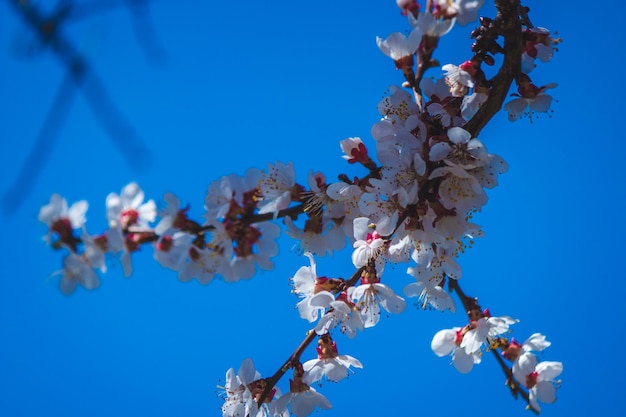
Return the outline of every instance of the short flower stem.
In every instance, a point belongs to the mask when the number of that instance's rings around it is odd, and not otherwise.
[[[514,378],[511,370],[504,361],[497,350],[493,348],[492,352],[493,354],[507,378],[506,380],[506,384],[510,389],[513,396],[515,399],[519,395],[525,400],[528,405],[528,409],[532,411],[536,414],[539,414],[539,412],[531,406],[528,393],[526,392]]]

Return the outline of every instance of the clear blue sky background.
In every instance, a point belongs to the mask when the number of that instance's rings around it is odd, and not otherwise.
[[[148,249],[134,257],[135,273],[125,280],[118,264],[111,267],[98,290],[63,296],[50,274],[61,267],[61,257],[41,242],[47,228],[37,221],[38,209],[57,191],[70,201],[89,200],[88,231],[98,233],[105,229],[105,196],[136,180],[157,203],[169,190],[191,205],[193,217],[200,219],[207,185],[220,176],[277,161],[293,161],[302,183],[310,169],[321,170],[333,179],[340,171],[356,176],[362,172],[342,161],[338,140],[359,135],[373,148],[370,128],[379,118],[375,107],[389,85],[402,82],[391,61],[376,49],[375,37],[409,29],[393,0],[292,2],[243,2],[158,1],[151,8],[154,24],[167,57],[158,65],[150,64],[134,37],[128,14],[123,8],[71,25],[66,33],[84,48],[113,99],[152,151],[150,170],[134,171],[100,128],[79,92],[37,181],[16,215],[0,217],[0,416],[219,416],[218,384],[223,383],[226,370],[250,355],[264,376],[272,374],[304,337],[309,324],[298,318],[287,279],[309,261],[291,251],[291,241],[283,239],[276,269],[235,285],[216,281],[207,286],[180,283],[173,272],[159,268]],[[479,136],[491,152],[503,156],[511,166],[476,219],[487,235],[459,260],[464,269],[463,288],[496,314],[520,318],[512,334],[521,341],[534,332],[544,333],[553,344],[542,357],[565,363],[557,403],[543,407],[545,416],[620,416],[623,404],[625,290],[622,241],[626,232],[623,159],[626,151],[620,122],[623,118],[621,77],[624,4],[611,4],[610,14],[592,17],[589,2],[527,1],[534,24],[556,30],[564,40],[553,61],[531,73],[536,84],[558,83],[552,115],[510,123],[500,113]],[[522,402],[513,400],[504,385],[502,374],[490,356],[465,376],[430,351],[430,340],[438,330],[466,323],[465,315],[418,310],[411,305],[403,315],[390,317],[352,340],[336,335],[339,351],[362,360],[365,367],[338,384],[324,383],[321,389],[335,408],[319,415],[395,415],[482,416],[492,413],[527,416]],[[9,189],[26,158],[65,71],[46,50],[28,60],[17,57],[31,35],[3,0],[0,7],[0,192]],[[443,38],[436,55],[443,63],[460,63],[470,57],[467,28]],[[352,271],[348,251],[319,261],[319,274],[347,277]],[[386,279],[398,292],[411,280],[403,265],[386,271]],[[303,358],[315,357],[312,348]]]

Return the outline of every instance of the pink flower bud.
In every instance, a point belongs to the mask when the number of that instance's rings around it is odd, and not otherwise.
[[[357,137],[358,138],[348,138],[341,141],[340,144],[342,151],[346,154],[342,156],[350,163],[358,162],[362,164],[366,163],[371,159],[368,155],[367,150],[361,139]]]

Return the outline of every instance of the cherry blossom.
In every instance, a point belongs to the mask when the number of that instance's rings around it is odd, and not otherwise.
[[[341,219],[341,227],[345,235],[350,239],[354,239],[354,234],[353,223],[354,219],[361,216],[359,205],[363,190],[356,184],[351,184],[343,182],[339,182],[328,185],[326,192],[328,196],[333,202],[337,204],[342,214]]]
[[[72,229],[78,229],[82,227],[86,221],[85,215],[89,204],[84,200],[82,200],[74,203],[68,208],[67,200],[58,194],[53,194],[50,199],[50,203],[42,207],[39,212],[38,220],[46,224],[51,228],[56,221],[66,219],[68,220]]]
[[[295,172],[292,163],[284,164],[280,162],[276,162],[276,164],[268,164],[268,173],[263,176],[259,183],[259,188],[262,198],[258,205],[259,209],[259,213],[274,213],[275,218],[280,210],[288,207],[292,198],[292,193],[297,192],[295,188]]]
[[[206,212],[205,217],[210,223],[216,219],[221,220],[232,210],[233,203],[239,207],[248,209],[253,197],[256,193],[256,189],[264,174],[259,169],[253,168],[249,168],[243,177],[232,174],[221,178],[209,184],[207,194],[205,200],[205,206]]]
[[[50,245],[53,232],[57,235],[60,243],[75,251],[76,249],[77,240],[73,235],[73,230],[82,228],[86,221],[85,215],[88,208],[88,203],[83,200],[74,203],[68,208],[67,200],[58,194],[53,194],[50,199],[50,203],[40,208],[38,216],[38,220],[46,224],[49,230],[44,240]]]
[[[134,182],[125,186],[122,190],[121,194],[111,193],[107,196],[106,202],[107,212],[107,217],[112,227],[119,225],[123,231],[128,231],[132,227],[143,229],[148,228],[148,223],[155,221],[157,214],[156,205],[152,199],[144,203],[144,193],[141,188]]]
[[[304,266],[298,269],[292,280],[295,292],[299,297],[303,298],[297,305],[298,310],[301,318],[308,320],[310,322],[317,320],[326,307],[335,299],[334,295],[329,291],[337,287],[339,281],[323,277],[317,277],[316,264],[312,254],[308,252],[304,254],[310,259],[310,266]]]
[[[396,294],[391,288],[379,282],[363,283],[357,287],[351,287],[348,291],[348,296],[356,303],[360,310],[363,320],[365,328],[373,327],[380,321],[380,307],[393,314],[398,314],[403,312],[406,307],[406,303],[404,299]]]
[[[558,42],[551,38],[549,30],[541,27],[527,28],[523,33],[523,41],[524,43],[522,57],[522,71],[525,73],[530,73],[536,66],[535,59],[538,59],[542,62],[547,62],[551,60],[555,49],[552,45]]]
[[[431,307],[441,311],[449,310],[455,312],[455,304],[449,293],[443,289],[443,280],[438,281],[431,275],[429,279],[426,274],[421,273],[420,269],[409,267],[407,272],[415,278],[417,282],[408,284],[403,291],[406,297],[417,297],[422,308]]]
[[[473,78],[470,72],[473,68],[473,64],[468,61],[458,66],[451,64],[447,64],[442,67],[442,70],[446,72],[445,77],[445,82],[449,87],[451,95],[455,97],[463,97],[468,93],[468,89],[474,87],[474,83]]]
[[[385,97],[378,103],[377,108],[379,112],[384,118],[389,119],[391,122],[404,124],[407,119],[411,116],[419,115],[421,113],[419,107],[407,91],[396,85],[391,85],[389,88],[389,95]],[[377,136],[372,131],[372,135],[378,140]]]
[[[248,279],[253,277],[257,266],[261,269],[265,270],[269,270],[273,269],[273,263],[270,259],[278,254],[278,245],[275,239],[280,235],[280,227],[272,223],[255,223],[246,227],[246,229],[243,235],[238,235],[237,245],[233,249],[234,256],[230,262],[230,267],[232,270],[232,275],[228,281],[235,281],[241,278]]]
[[[346,237],[340,226],[327,216],[311,216],[306,222],[302,230],[298,228],[290,217],[286,217],[284,222],[287,227],[285,233],[298,242],[297,246],[303,252],[311,252],[319,256],[323,256],[327,254],[331,254],[335,251],[341,250],[345,245]]]
[[[461,167],[455,165],[436,168],[430,175],[428,179],[443,178],[438,190],[440,201],[443,206],[448,209],[455,210],[459,213],[465,214],[475,208],[479,208],[486,204],[487,200],[487,196],[477,179]]]
[[[483,344],[487,343],[487,337],[495,337],[508,331],[510,325],[518,322],[519,321],[508,316],[496,317],[488,317],[483,317],[472,323],[469,330],[464,334],[460,347],[464,349],[467,354],[472,354],[480,351]]]
[[[413,64],[413,55],[417,49],[421,41],[422,33],[418,28],[411,31],[408,37],[399,32],[394,32],[385,39],[378,37],[376,38],[376,42],[380,50],[389,57],[394,60],[397,68],[411,67]]]
[[[191,248],[194,238],[191,234],[173,229],[169,229],[163,233],[155,244],[154,258],[163,266],[173,270],[178,271],[185,260],[189,256],[189,252]]]
[[[63,259],[63,269],[53,274],[53,276],[61,274],[60,287],[61,291],[66,295],[68,295],[75,291],[76,285],[82,285],[85,289],[90,290],[97,288],[100,282],[99,278],[95,272],[85,261],[81,256],[74,253],[70,253]]]
[[[370,219],[365,217],[359,217],[353,221],[355,242],[353,246],[355,249],[352,255],[352,261],[355,267],[359,268],[364,266],[371,260],[378,260],[383,252],[385,249],[385,242],[381,235],[375,230],[375,225],[370,224]]]
[[[430,149],[429,158],[432,161],[437,161],[444,160],[461,167],[467,170],[485,165],[487,161],[487,152],[481,141],[475,138],[472,138],[470,133],[459,127],[452,127],[447,132],[448,141],[440,141],[433,144]]]
[[[481,363],[481,355],[477,352],[470,354],[460,347],[461,342],[463,339],[463,328],[455,327],[455,328],[442,330],[436,333],[431,342],[431,348],[436,355],[440,357],[451,355],[454,367],[460,372],[464,374],[469,373],[475,364]]]
[[[416,15],[418,12],[420,7],[416,0],[396,0],[398,7],[402,10],[402,14],[406,16],[409,13]]]
[[[454,25],[454,19],[444,17],[436,16],[432,13],[426,11],[419,14],[416,19],[412,14],[407,15],[409,22],[413,28],[419,28],[424,35],[437,38],[445,35],[450,32]]]
[[[326,313],[319,320],[314,330],[319,336],[327,333],[332,329],[339,325],[340,331],[350,338],[354,338],[358,330],[363,332],[365,323],[360,311],[356,304],[349,300],[347,292],[344,291],[338,295],[334,301],[327,298],[316,297],[311,300],[311,305],[315,307],[327,309]]]
[[[316,350],[318,354],[318,358],[303,363],[303,368],[306,373],[303,380],[305,383],[310,384],[319,381],[324,377],[328,380],[333,382],[337,382],[347,377],[350,366],[357,368],[362,368],[362,363],[350,355],[339,355],[337,349],[336,344],[328,334],[320,337]]]
[[[531,353],[527,352],[522,354],[516,363],[513,367],[513,374],[516,380],[528,388],[529,400],[530,405],[538,412],[542,410],[538,402],[540,401],[547,404],[552,403],[556,400],[556,386],[559,382],[554,379],[562,373],[563,367],[561,362],[550,361],[538,362],[536,356]]]
[[[446,82],[445,78],[440,78],[426,77],[421,80],[420,84],[420,88],[424,96],[430,99],[430,102],[440,102],[447,98],[451,96],[450,89]]]
[[[105,256],[107,252],[107,248],[108,244],[106,235],[93,236],[89,235],[83,227],[83,231],[81,238],[83,245],[83,251],[82,255],[84,262],[93,269],[98,269],[103,273],[107,272],[107,268],[105,260]]]
[[[478,15],[478,11],[484,4],[485,0],[455,0],[452,2],[449,0],[436,0],[435,2],[440,12],[446,15],[454,17],[456,22],[462,25],[469,23],[477,19]]]
[[[482,104],[486,102],[488,98],[488,94],[480,93],[475,91],[471,94],[463,96],[463,101],[461,105],[461,115],[465,121],[469,121],[478,111]]]
[[[223,417],[261,417],[267,415],[267,409],[258,405],[255,398],[263,391],[264,387],[263,381],[259,372],[255,370],[253,361],[248,357],[242,363],[236,375],[233,367],[226,372],[226,382],[224,387],[225,401],[222,407]],[[274,397],[272,392],[271,397]]]
[[[552,101],[552,96],[545,94],[546,90],[557,87],[557,84],[553,83],[538,87],[531,83],[519,85],[518,90],[519,94],[511,94],[518,97],[504,104],[504,109],[509,112],[508,117],[509,121],[515,121],[524,115],[529,116],[530,120],[532,121],[533,112],[545,113],[548,112]]]
[[[290,381],[290,391],[278,398],[273,404],[272,408],[275,413],[282,413],[289,406],[291,413],[297,417],[305,417],[311,414],[316,408],[325,409],[331,409],[332,406],[328,399],[304,382],[304,371],[302,365],[298,364],[294,369],[294,379]]]
[[[534,333],[520,345],[513,337],[501,354],[507,359],[516,363],[521,354],[529,352],[538,352],[543,350],[551,345],[551,343],[547,341],[545,336],[539,333]]]

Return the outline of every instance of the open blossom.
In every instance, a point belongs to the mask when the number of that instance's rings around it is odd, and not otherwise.
[[[38,216],[38,220],[46,224],[49,229],[48,233],[45,238],[47,243],[51,243],[51,235],[55,232],[58,236],[60,242],[75,251],[77,240],[73,235],[73,230],[82,228],[86,221],[85,215],[88,208],[88,203],[83,200],[73,203],[69,208],[66,199],[57,194],[53,194],[50,199],[50,203],[40,208]]]
[[[337,382],[347,377],[350,366],[358,368],[362,368],[362,363],[350,355],[339,355],[337,349],[336,344],[328,334],[320,337],[317,348],[318,358],[307,361],[303,364],[303,368],[306,373],[304,377],[303,381],[309,384],[319,381],[325,376],[328,381]]]
[[[42,207],[39,212],[38,220],[46,224],[51,228],[57,220],[67,219],[72,229],[78,229],[82,227],[86,221],[85,215],[89,204],[83,200],[74,203],[68,208],[67,200],[58,194],[53,194],[50,199],[50,203]]]
[[[233,174],[223,177],[209,184],[207,194],[205,199],[206,219],[210,222],[223,219],[232,208],[232,203],[234,203],[239,207],[254,209],[256,202],[253,197],[255,196],[257,187],[263,176],[262,170],[254,168],[249,168],[244,176],[240,176]]]
[[[476,178],[463,168],[454,165],[435,168],[429,177],[431,179],[442,177],[446,178],[441,183],[438,189],[439,196],[441,204],[447,209],[454,210],[461,214],[465,214],[475,209],[478,210],[487,203],[487,194]]]
[[[508,117],[509,121],[515,121],[527,114],[532,122],[532,112],[547,113],[552,102],[552,96],[545,93],[546,89],[554,88],[558,85],[553,83],[538,87],[533,84],[529,83],[518,87],[519,94],[513,94],[511,95],[518,97],[504,104],[504,109],[509,112]]]
[[[162,266],[173,270],[178,271],[183,264],[185,260],[189,255],[189,251],[192,245],[194,238],[191,234],[173,229],[169,229],[162,233],[158,240],[154,245],[154,257]]]
[[[404,299],[396,294],[391,288],[379,282],[363,283],[356,287],[349,288],[348,293],[349,298],[355,302],[360,310],[363,320],[365,328],[373,327],[380,321],[380,307],[393,314],[398,314],[403,312],[406,307],[406,303]]]
[[[413,14],[417,14],[419,10],[420,6],[417,2],[416,0],[396,0],[397,5],[401,10],[403,15],[405,16],[409,13]]]
[[[377,233],[374,227],[371,227],[369,218],[361,217],[353,220],[355,242],[353,246],[355,249],[352,255],[352,261],[356,268],[359,268],[365,266],[372,259],[383,261],[380,255],[384,252],[385,240]],[[383,267],[384,263],[378,266]]]
[[[147,228],[149,223],[153,222],[157,216],[156,205],[152,199],[144,203],[144,193],[141,188],[134,182],[125,186],[122,190],[121,194],[111,193],[106,197],[107,217],[111,226],[119,225],[123,231],[127,231],[130,227]]]
[[[105,235],[93,236],[89,235],[83,227],[83,231],[81,238],[83,245],[83,250],[82,257],[86,264],[90,266],[93,270],[98,269],[104,274],[107,270],[105,259],[107,248],[107,239]]]
[[[61,291],[66,295],[71,294],[75,289],[77,285],[82,285],[85,289],[90,290],[97,288],[100,282],[98,276],[95,272],[85,261],[81,256],[74,253],[70,253],[63,259],[63,269],[52,275],[61,274],[60,287]]]
[[[469,121],[478,111],[482,104],[486,102],[488,98],[488,94],[480,93],[474,91],[472,94],[464,96],[460,109],[462,118],[466,121]]]
[[[422,33],[418,28],[411,31],[408,37],[399,32],[394,32],[385,39],[378,37],[376,38],[376,42],[379,48],[384,54],[393,59],[398,69],[408,67],[412,67],[413,63],[413,55],[419,46],[422,38]]]
[[[362,214],[368,216],[368,220],[373,226],[368,234],[362,238],[357,240],[367,240],[371,238],[378,239],[386,235],[391,235],[396,227],[401,211],[411,202],[417,198],[417,186],[412,187],[410,195],[404,187],[395,187],[384,180],[370,179],[371,186],[362,194],[359,206]]]
[[[422,308],[431,307],[441,311],[449,310],[455,313],[455,304],[449,293],[444,290],[442,286],[442,280],[432,279],[433,277],[428,278],[427,274],[421,274],[418,268],[409,267],[407,271],[409,275],[412,275],[418,281],[405,286],[403,291],[406,297],[417,297]]]
[[[482,345],[487,342],[487,337],[497,336],[508,331],[509,325],[519,322],[517,320],[507,316],[500,317],[483,317],[477,320],[464,335],[460,347],[464,349],[467,354],[472,354],[480,351]]]
[[[522,34],[523,43],[522,62],[522,71],[527,74],[531,72],[536,66],[535,59],[538,59],[542,62],[547,62],[551,60],[554,52],[553,44],[557,43],[558,41],[551,38],[549,30],[541,27],[527,28]]]
[[[321,298],[317,297],[311,300],[311,305],[321,308],[327,309],[326,313],[320,319],[315,327],[315,331],[319,336],[327,333],[338,325],[340,326],[340,331],[350,338],[355,338],[357,330],[364,331],[364,321],[360,311],[356,304],[350,301],[345,291],[338,295],[334,301],[327,298]]]
[[[448,128],[447,134],[448,140],[438,142],[432,145],[429,154],[430,161],[437,161],[444,160],[461,167],[465,169],[470,169],[483,166],[488,162],[487,153],[486,149],[480,140],[476,138],[472,138],[469,132],[459,127]]]
[[[529,399],[530,404],[538,413],[541,409],[539,401],[547,404],[552,403],[556,400],[556,385],[559,382],[554,379],[562,373],[563,367],[562,362],[550,361],[538,362],[536,356],[531,353],[527,352],[522,354],[512,369],[515,379],[528,389]]]
[[[178,276],[181,281],[186,282],[195,278],[202,284],[206,284],[212,281],[217,275],[221,275],[227,283],[235,281],[242,277],[237,276],[231,265],[233,251],[232,242],[227,234],[223,225],[219,222],[215,222],[211,224],[214,228],[211,232],[207,244],[199,244],[196,242],[188,246],[187,254],[183,258],[184,262],[178,268]],[[181,245],[186,245],[184,241],[185,238],[181,237],[182,240]]]
[[[298,270],[292,279],[294,287],[294,292],[303,298],[297,305],[298,310],[301,318],[308,320],[310,322],[317,320],[319,316],[331,302],[335,300],[334,295],[328,290],[336,287],[336,281],[325,277],[317,277],[316,264],[312,254],[308,252],[304,254],[310,259],[310,266],[304,266],[298,269]]]
[[[442,67],[442,70],[446,72],[445,77],[445,82],[449,87],[451,95],[455,97],[463,97],[468,93],[468,89],[474,87],[473,77],[471,73],[473,69],[473,64],[469,61],[467,61],[459,66],[451,64],[447,64]]]
[[[454,19],[437,16],[427,11],[420,13],[416,19],[412,14],[407,15],[409,22],[413,28],[419,28],[424,35],[435,38],[443,36],[449,32],[454,25]]]
[[[443,17],[454,18],[459,25],[464,25],[477,19],[478,11],[482,6],[486,0],[434,0],[436,11],[437,9],[437,14]]]
[[[241,279],[248,279],[253,277],[257,266],[264,270],[272,270],[275,264],[270,259],[278,254],[278,245],[276,240],[280,234],[280,226],[269,222],[254,223],[249,225],[244,223],[239,219],[225,221],[224,228],[216,226],[215,233],[219,228],[219,247],[223,248],[228,244],[229,248],[224,252],[223,257],[229,260],[230,266],[227,271],[219,271],[229,282]]]
[[[460,372],[464,374],[469,373],[475,364],[480,363],[481,359],[480,353],[476,352],[471,354],[466,353],[465,350],[460,347],[461,342],[463,339],[463,328],[455,327],[456,328],[442,330],[436,333],[431,342],[431,348],[436,355],[440,357],[451,355],[454,367]]]
[[[311,414],[316,408],[325,409],[331,409],[332,406],[328,399],[304,382],[305,372],[302,365],[298,363],[294,370],[294,378],[290,382],[290,391],[281,396],[271,404],[274,415],[285,413],[288,405],[292,414],[298,417],[305,417]]]
[[[327,254],[331,254],[335,251],[341,250],[345,245],[346,237],[341,227],[326,215],[312,214],[306,221],[302,229],[298,228],[290,217],[285,217],[284,222],[287,227],[285,233],[300,243],[295,245],[300,247],[300,251],[306,251],[311,252],[318,256],[324,256]]]
[[[259,209],[259,213],[273,213],[275,219],[279,211],[288,207],[292,199],[292,195],[295,191],[295,172],[292,163],[284,164],[276,161],[276,165],[268,164],[268,171],[259,182],[259,188],[262,198],[258,205]]]
[[[300,388],[296,388],[294,382],[290,380],[291,390],[286,393],[275,401],[273,408],[275,413],[284,413],[288,404],[291,411],[291,413],[297,417],[305,417],[311,415],[316,408],[327,410],[332,408],[330,401],[323,395],[319,393],[312,387],[306,386],[306,389]],[[297,391],[297,389],[302,389],[301,391]]]
[[[522,354],[529,352],[538,352],[543,350],[552,344],[546,340],[545,336],[539,333],[533,333],[523,344],[519,344],[513,337],[507,347],[503,349],[502,355],[507,359],[511,361],[516,362]]]
[[[232,367],[226,372],[226,382],[224,387],[225,393],[224,403],[222,406],[223,417],[262,417],[267,415],[267,410],[263,407],[259,407],[255,399],[263,391],[264,387],[260,373],[256,370],[253,362],[249,357],[242,362],[237,374]],[[276,390],[272,390],[269,396],[270,400],[273,397]]]

